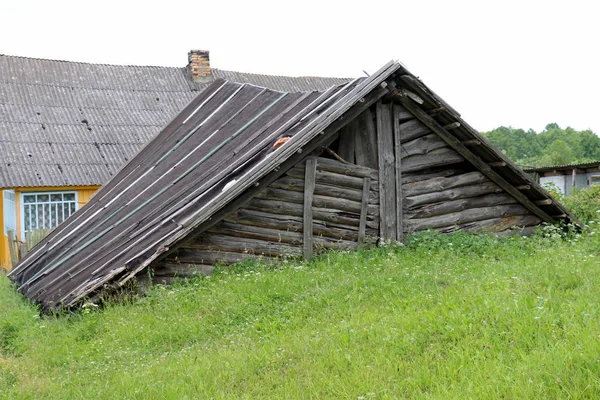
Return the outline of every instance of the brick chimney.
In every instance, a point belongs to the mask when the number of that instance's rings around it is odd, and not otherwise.
[[[188,54],[188,67],[191,73],[192,81],[200,83],[207,82],[211,80],[211,70],[209,58],[209,51],[205,50],[191,50]]]

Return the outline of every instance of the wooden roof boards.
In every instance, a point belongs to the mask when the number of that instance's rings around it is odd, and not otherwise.
[[[543,220],[573,219],[568,212],[461,119],[459,115],[398,62],[390,62],[370,77],[332,86],[320,92],[284,92],[251,85],[218,80],[205,89],[104,186],[89,202],[33,249],[9,275],[27,297],[47,309],[55,305],[74,306],[106,285],[120,286],[166,256],[187,238],[200,234],[250,199],[286,171],[303,161],[314,149],[329,144],[345,125],[381,99],[402,104],[407,113],[418,120],[412,131],[422,135],[431,132],[488,179],[511,196],[526,209]],[[272,152],[272,144],[283,135],[292,138]]]

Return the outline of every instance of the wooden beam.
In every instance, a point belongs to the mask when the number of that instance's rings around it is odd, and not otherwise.
[[[531,185],[520,185],[515,187],[517,188],[515,189],[522,190],[529,190],[531,189]]]
[[[471,140],[467,140],[460,142],[465,146],[477,146],[482,144],[482,142],[476,139],[469,139]]]
[[[496,162],[489,162],[488,165],[493,168],[496,167],[505,167],[507,165],[506,162],[500,161]]]
[[[359,246],[363,243],[365,237],[366,231],[366,225],[367,219],[369,198],[370,184],[370,178],[365,176],[363,186],[363,190],[361,204],[358,239],[357,241]]]
[[[553,204],[553,203],[552,199],[544,199],[542,200],[538,200],[533,202],[537,205],[549,205]]]
[[[306,260],[310,260],[312,256],[313,244],[313,226],[312,203],[315,186],[316,168],[317,162],[315,158],[311,158],[306,161],[305,168],[304,204],[303,229],[303,235],[304,257]]]
[[[511,184],[508,182],[488,165],[465,146],[454,136],[446,130],[436,121],[424,111],[410,100],[405,98],[398,98],[403,106],[414,114],[423,124],[427,126],[436,133],[463,157],[470,162],[495,183],[510,194],[534,214],[538,216],[544,221],[550,223],[554,222],[551,216],[542,210]]]
[[[394,136],[395,175],[396,203],[396,240],[403,243],[403,202],[402,179],[402,168],[401,153],[402,149],[400,137],[400,116],[402,112],[407,112],[404,108],[398,105],[393,105],[393,118],[394,122],[393,126]]]
[[[395,188],[396,184],[395,177],[394,142],[393,123],[391,109],[391,104],[383,104],[381,101],[377,103],[376,112],[377,121],[376,125],[378,145],[379,175],[380,217],[380,237],[385,240],[396,240],[396,197]]]

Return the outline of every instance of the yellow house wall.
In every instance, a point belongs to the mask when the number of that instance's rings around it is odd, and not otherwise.
[[[4,211],[3,206],[4,208],[3,199],[4,197],[1,191],[0,193],[0,228],[1,232],[0,233],[0,269],[9,269],[10,263],[10,258],[8,250],[8,239],[4,232]]]
[[[78,187],[66,186],[64,187],[40,187],[14,188],[15,192],[16,207],[17,213],[16,219],[17,231],[16,238],[21,238],[22,227],[21,226],[21,193],[41,192],[64,191],[77,191],[78,207],[79,209],[88,202],[93,194],[98,190],[100,186],[88,186]],[[4,227],[3,196],[0,196],[0,225],[1,229],[0,236],[0,268],[2,268],[10,270],[10,256],[8,248],[8,239],[4,233]]]

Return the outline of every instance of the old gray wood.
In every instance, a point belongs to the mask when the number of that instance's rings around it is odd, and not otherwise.
[[[338,150],[338,155],[344,160],[350,163],[355,164],[355,148],[356,126],[357,122],[354,120],[341,130],[340,134]]]
[[[402,112],[407,111],[402,107],[397,105],[393,105],[393,119],[394,141],[395,173],[395,187],[396,203],[395,207],[396,211],[396,240],[402,243],[404,238],[403,219],[403,199],[404,195],[402,181],[402,158],[401,153],[402,149],[400,137],[400,121]]]
[[[378,150],[379,176],[380,214],[380,237],[385,240],[397,240],[396,217],[395,168],[393,122],[392,119],[391,104],[384,104],[380,100],[376,105]]]
[[[361,203],[361,208],[359,224],[359,229],[357,241],[360,246],[363,242],[366,234],[366,228],[368,208],[370,187],[370,178],[365,176],[363,187],[363,195]]]
[[[493,182],[488,182],[475,185],[464,186],[438,192],[433,192],[412,196],[407,196],[405,199],[405,207],[410,210],[411,209],[426,204],[433,204],[441,202],[471,197],[479,196],[492,193],[498,193],[503,191],[500,187]]]
[[[504,204],[509,204],[516,203],[516,200],[511,196],[506,193],[494,193],[492,194],[455,200],[440,202],[441,203],[427,204],[413,209],[409,212],[405,212],[404,216],[406,219],[431,217],[461,211],[470,208],[485,207]]]
[[[520,204],[508,204],[495,206],[469,209],[444,215],[427,218],[417,219],[413,219],[406,221],[407,231],[417,231],[453,225],[459,225],[471,222],[488,219],[495,218],[511,217],[512,216],[529,214],[531,212]]]
[[[447,147],[447,144],[434,133],[426,135],[402,144],[401,158],[404,158],[409,156],[422,154],[426,154],[430,152],[439,148]]]
[[[496,172],[488,165],[465,146],[454,136],[446,130],[423,110],[408,99],[400,99],[401,104],[414,114],[420,121],[437,134],[462,156],[470,162],[489,178],[509,193],[532,212],[538,216],[544,221],[550,223],[554,221],[551,216],[542,210],[512,185]]]
[[[407,157],[402,160],[403,170],[404,173],[417,171],[440,166],[455,164],[464,161],[464,158],[451,148],[447,147],[443,147],[432,151],[427,154],[419,155],[415,155]]]
[[[313,249],[313,214],[312,205],[315,186],[315,182],[317,161],[313,158],[306,159],[305,170],[304,204],[303,237],[303,251],[305,260],[311,260]]]
[[[356,154],[356,161],[358,165],[368,167],[377,171],[378,159],[376,130],[371,111],[367,109],[358,118],[358,129],[359,129],[357,137],[355,150]]]
[[[449,177],[439,177],[403,185],[404,194],[407,196],[411,196],[433,192],[438,192],[457,187],[477,184],[491,181],[488,178],[480,172],[476,171]]]

